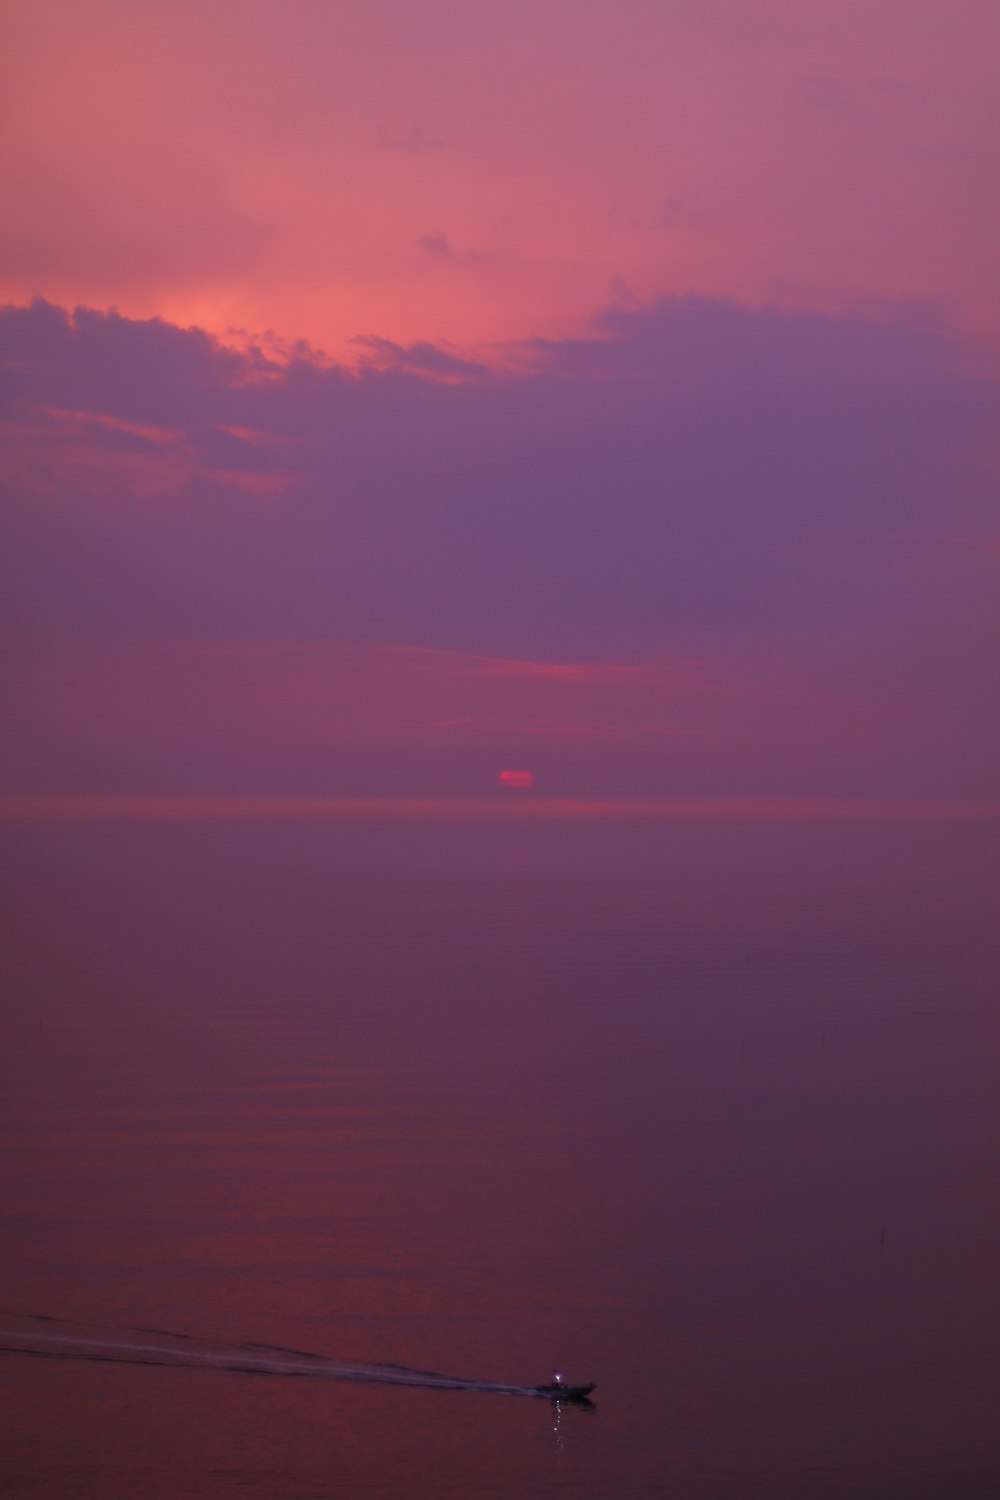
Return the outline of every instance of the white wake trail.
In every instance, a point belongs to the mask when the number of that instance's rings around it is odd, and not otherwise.
[[[536,1396],[538,1387],[480,1381],[401,1366],[347,1362],[312,1353],[252,1342],[221,1344],[166,1330],[105,1330],[96,1325],[79,1325],[37,1314],[17,1314],[15,1326],[0,1326],[0,1353],[48,1358],[159,1365],[174,1368],[197,1368],[248,1374],[374,1383],[430,1389],[461,1390],[517,1396]],[[79,1327],[93,1328],[94,1332],[78,1333]],[[52,1325],[47,1331],[37,1326],[41,1323]]]

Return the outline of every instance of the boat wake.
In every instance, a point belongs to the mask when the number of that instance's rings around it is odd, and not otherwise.
[[[515,1396],[539,1396],[540,1387],[480,1381],[392,1364],[353,1363],[279,1345],[251,1341],[219,1342],[162,1329],[110,1324],[96,1324],[32,1313],[0,1311],[0,1354],[64,1360],[137,1364],[189,1369],[193,1368],[262,1376],[321,1379]]]

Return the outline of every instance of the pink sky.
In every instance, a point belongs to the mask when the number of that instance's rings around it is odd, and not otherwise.
[[[0,454],[3,462],[0,638],[12,727],[0,757],[0,790],[20,794],[493,795],[503,768],[532,769],[537,796],[987,799],[998,793],[997,574],[1000,570],[997,181],[1000,12],[993,0],[621,0],[462,0],[142,4],[41,0],[6,7],[2,62],[4,208],[0,221]]]
[[[0,296],[105,306],[223,331],[231,326],[309,340],[340,357],[357,334],[474,347],[579,331],[611,299],[695,292],[761,303],[839,309],[859,298],[940,303],[975,338],[1000,334],[996,265],[1000,112],[996,82],[1000,11],[992,0],[633,0],[420,0],[286,0],[209,6],[189,0],[133,5],[130,0],[36,0],[6,8],[3,62],[5,212],[0,237]]]

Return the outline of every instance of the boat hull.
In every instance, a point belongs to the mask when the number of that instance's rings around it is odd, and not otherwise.
[[[552,1383],[536,1387],[537,1396],[557,1401],[585,1401],[596,1388],[596,1381],[583,1385],[559,1385]]]

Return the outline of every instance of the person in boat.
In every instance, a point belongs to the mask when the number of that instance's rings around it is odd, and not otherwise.
[[[555,1391],[566,1390],[566,1382],[564,1374],[555,1370],[552,1373],[552,1386]]]

